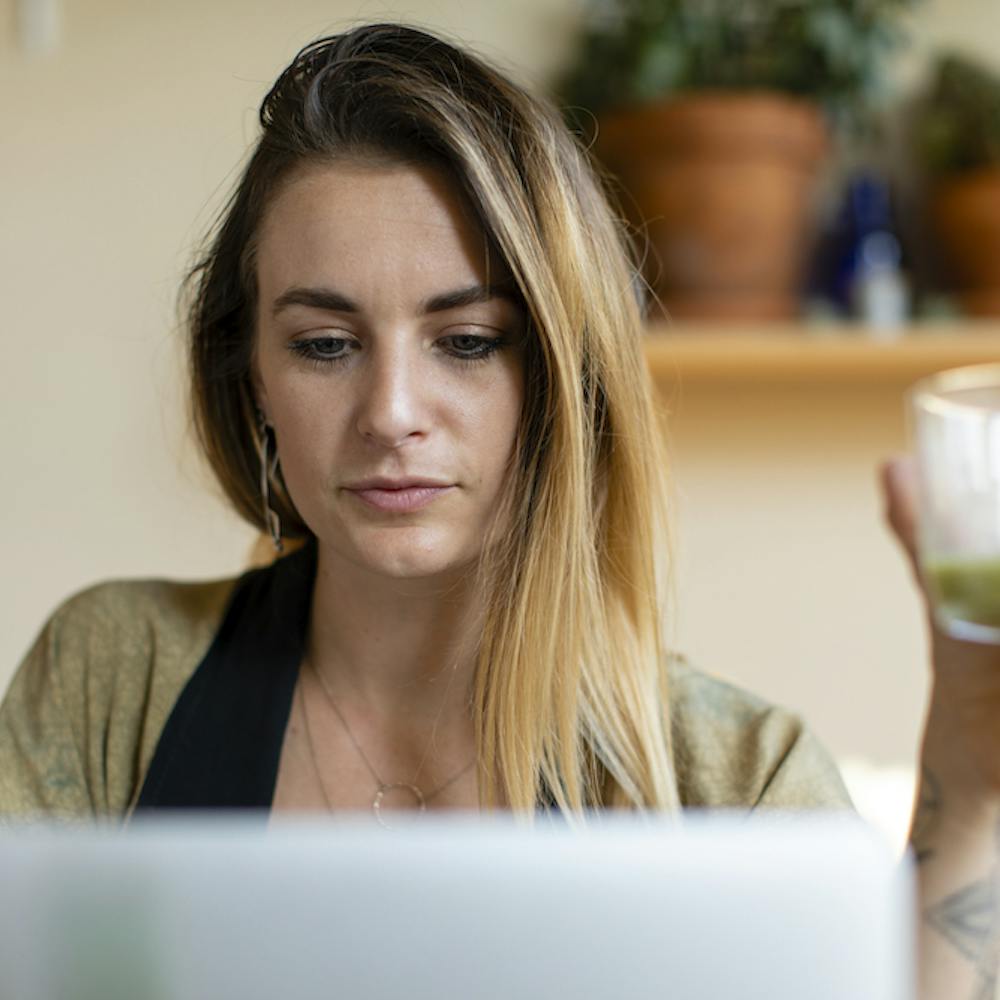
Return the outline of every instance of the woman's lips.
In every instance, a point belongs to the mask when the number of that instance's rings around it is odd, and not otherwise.
[[[365,487],[361,488],[348,488],[347,491],[369,506],[382,511],[402,513],[418,510],[428,505],[440,496],[455,487],[448,485],[446,486],[414,486],[399,488]]]

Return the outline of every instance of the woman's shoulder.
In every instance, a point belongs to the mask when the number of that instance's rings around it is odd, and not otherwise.
[[[125,811],[151,758],[162,727],[183,688],[212,644],[238,577],[198,582],[183,582],[159,579],[107,581],[81,590],[63,602],[49,618],[16,673],[0,709],[0,814],[119,815]]]
[[[833,759],[797,715],[745,690],[693,667],[681,656],[669,659],[673,749],[681,801],[686,807],[779,808],[850,807],[850,799]]]
[[[184,644],[205,630],[212,630],[217,626],[238,577],[202,581],[181,581],[165,579],[110,580],[91,585],[71,595],[55,609],[44,629],[58,632],[61,640],[85,645],[115,639],[125,644],[144,644],[161,641],[171,644]]]
[[[238,577],[202,581],[179,581],[163,579],[113,580],[99,583],[77,592],[59,606],[48,621],[28,659],[41,659],[49,671],[57,674],[61,688],[74,693],[71,704],[87,704],[90,711],[105,705],[109,715],[117,706],[145,704],[168,710],[212,643]]]

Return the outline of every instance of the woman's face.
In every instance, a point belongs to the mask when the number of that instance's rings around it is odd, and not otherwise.
[[[428,577],[466,566],[478,556],[507,473],[522,407],[524,315],[505,272],[487,258],[486,241],[448,177],[434,168],[350,161],[305,168],[290,180],[267,209],[260,231],[257,261],[259,294],[254,379],[258,402],[274,427],[283,476],[297,509],[327,555],[375,573],[396,578]]]

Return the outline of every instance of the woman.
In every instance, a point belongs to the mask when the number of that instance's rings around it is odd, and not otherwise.
[[[235,581],[188,585],[159,582],[102,585],[73,599],[55,614],[19,671],[0,714],[0,814],[119,815],[156,807],[369,810],[456,808],[556,809],[846,805],[834,766],[796,719],[665,655],[660,628],[666,585],[665,464],[641,350],[642,322],[624,238],[585,157],[554,111],[468,54],[421,31],[378,24],[320,41],[302,51],[264,99],[261,138],[194,278],[190,318],[193,409],[203,448],[238,513],[296,551]],[[928,797],[914,831],[927,907],[987,882],[1000,795],[1000,655],[936,636],[935,694],[924,746]],[[964,957],[945,916],[936,923],[942,950],[924,949],[951,988],[991,976],[988,959]],[[905,465],[886,467],[891,523],[913,555]]]

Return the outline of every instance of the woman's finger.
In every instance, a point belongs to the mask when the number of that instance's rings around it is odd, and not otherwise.
[[[918,583],[922,582],[917,559],[916,542],[917,512],[917,479],[914,459],[908,455],[896,455],[885,461],[879,466],[879,472],[885,508],[886,521],[904,549]]]

